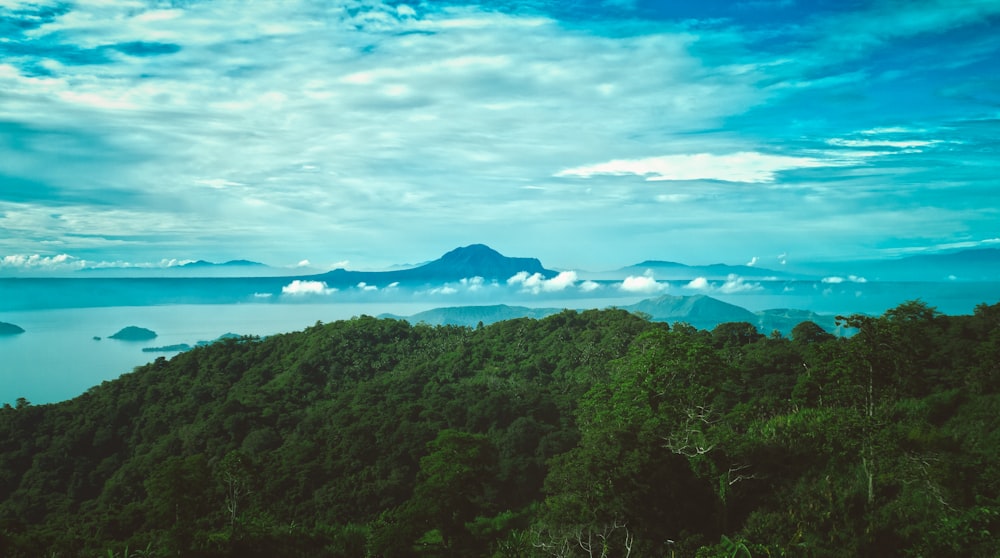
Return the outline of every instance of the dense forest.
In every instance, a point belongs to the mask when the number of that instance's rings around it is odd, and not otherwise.
[[[272,337],[228,339],[155,361],[61,404],[33,405],[23,399],[0,410],[0,557],[279,556],[479,557],[997,556],[1000,526],[1000,305],[980,305],[971,316],[946,316],[915,300],[876,317],[856,315],[838,319],[855,334],[837,338],[810,321],[797,325],[789,336],[759,333],[750,323],[724,323],[707,332],[682,323],[664,324],[621,310],[565,311],[540,320],[523,318],[469,328],[360,317]]]

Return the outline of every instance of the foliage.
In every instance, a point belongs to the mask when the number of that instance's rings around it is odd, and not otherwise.
[[[32,405],[26,401],[0,409],[0,555],[9,556],[553,556],[992,556],[1000,517],[1000,305],[981,305],[972,316],[944,316],[916,300],[877,316],[846,316],[840,322],[858,333],[836,339],[808,321],[793,328],[791,339],[763,335],[748,323],[722,324],[709,333],[684,324],[655,323],[620,310],[562,312],[540,320],[516,319],[476,328],[432,326],[363,316],[274,337],[228,339],[148,364],[62,404]]]

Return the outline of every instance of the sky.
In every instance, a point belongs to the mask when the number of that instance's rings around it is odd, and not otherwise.
[[[1000,236],[1000,0],[773,0],[717,1],[574,0],[383,2],[365,0],[209,1],[88,0],[75,2],[0,0],[0,274],[113,266],[168,266],[189,261],[246,259],[283,267],[375,269],[430,260],[458,246],[482,242],[511,257],[537,257],[551,269],[609,270],[650,259],[702,264],[720,262],[778,268],[786,262],[868,259],[996,245]]]

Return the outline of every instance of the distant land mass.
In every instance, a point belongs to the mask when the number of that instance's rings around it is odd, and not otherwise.
[[[402,319],[412,323],[423,323],[435,325],[476,326],[481,322],[485,325],[507,320],[521,318],[531,318],[540,319],[561,312],[563,308],[535,308],[498,304],[496,305],[448,307],[432,309],[406,317],[392,314],[383,314],[378,317]]]
[[[4,322],[0,322],[0,335],[14,335],[24,333],[25,331],[24,329],[14,324]]]
[[[145,347],[140,350],[146,353],[157,353],[161,352],[165,353],[174,352],[181,352],[190,350],[192,347],[185,343],[155,347]]]
[[[555,277],[558,272],[544,268],[539,260],[534,258],[506,257],[495,250],[483,244],[474,244],[450,251],[438,259],[414,268],[375,272],[350,271],[345,269],[338,269],[322,274],[311,276],[307,278],[325,282],[330,286],[352,286],[363,282],[369,284],[382,286],[394,284],[418,285],[459,281],[466,278],[481,277],[485,280],[505,281],[520,272],[526,272],[531,275],[538,273],[545,278]]]
[[[153,339],[157,337],[157,334],[153,331],[145,328],[134,326],[128,326],[108,337],[112,339],[128,341],[145,341]]]
[[[159,353],[182,352],[190,350],[195,347],[186,343],[179,343],[177,344],[142,348],[142,352],[151,353]],[[238,339],[242,337],[241,335],[229,332],[222,335],[211,341],[205,340],[199,341],[193,346],[198,347],[206,346],[225,339]]]
[[[1000,248],[977,248],[941,253],[915,255],[892,259],[878,259],[831,262],[817,262],[789,263],[790,272],[815,276],[852,276],[863,277],[869,281],[943,282],[948,281],[971,282],[989,282],[1000,281]]]
[[[652,272],[655,278],[661,280],[689,280],[701,277],[710,280],[724,280],[733,274],[747,279],[762,279],[766,278],[781,279],[789,279],[797,276],[786,271],[779,271],[771,269],[745,265],[729,265],[720,263],[698,266],[669,261],[647,260],[642,262],[616,270],[600,272],[587,272],[581,273],[581,277],[592,279],[623,279],[628,276],[642,275],[648,272]],[[803,275],[796,277],[804,279]]]
[[[220,263],[216,263],[204,260],[199,260],[182,264],[163,267],[122,266],[114,267],[90,267],[81,269],[78,273],[89,277],[144,278],[160,277],[165,278],[215,278],[238,277],[266,277],[289,276],[298,273],[311,273],[317,271],[313,269],[297,269],[272,267],[262,263],[243,259],[238,259]]]
[[[631,312],[648,315],[653,322],[685,322],[697,328],[709,330],[722,323],[735,322],[746,322],[752,324],[762,333],[769,333],[776,330],[787,336],[795,326],[804,321],[812,321],[828,332],[842,335],[843,331],[838,327],[834,316],[819,314],[807,310],[775,309],[752,312],[743,308],[705,295],[683,296],[664,295],[656,298],[646,299],[634,304],[618,307]],[[501,321],[519,318],[530,318],[539,319],[562,312],[563,308],[533,308],[500,304],[501,305],[447,307],[432,309],[406,317],[386,313],[380,316],[407,320],[411,323],[426,323],[430,325],[450,325],[474,327],[480,323],[487,325]]]

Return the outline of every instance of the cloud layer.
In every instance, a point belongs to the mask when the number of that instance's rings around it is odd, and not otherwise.
[[[571,4],[542,1],[507,11],[493,3],[392,3],[373,0],[172,3],[112,0],[72,4],[8,1],[0,9],[9,31],[0,45],[0,252],[112,262],[243,258],[290,267],[301,261],[351,260],[359,268],[386,266],[480,241],[512,254],[538,256],[549,266],[607,269],[653,257],[695,261],[712,251],[714,260],[745,261],[745,253],[809,253],[818,258],[855,257],[867,251],[912,250],[997,237],[991,190],[998,169],[995,61],[1000,54],[1000,39],[991,32],[1000,15],[997,3],[897,2],[834,5],[813,13],[807,3],[760,3],[757,10],[662,3]]]

